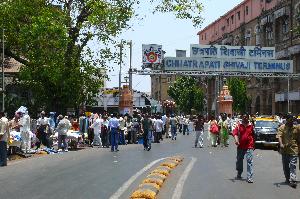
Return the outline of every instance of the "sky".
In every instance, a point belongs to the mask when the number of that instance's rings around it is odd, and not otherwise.
[[[199,42],[197,33],[201,30],[224,14],[235,6],[242,2],[244,0],[198,0],[203,3],[204,7],[202,14],[204,20],[202,26],[199,28],[194,28],[192,23],[187,20],[182,20],[176,19],[174,15],[170,14],[159,14],[157,13],[153,15],[147,4],[140,9],[138,13],[147,14],[145,18],[141,21],[133,21],[133,29],[126,31],[119,36],[120,39],[127,41],[132,40],[133,45],[132,54],[132,67],[134,68],[141,69],[142,63],[142,44],[157,44],[162,45],[163,50],[166,52],[165,57],[175,57],[176,50],[187,50],[187,56],[189,56],[190,44],[198,44]],[[151,83],[150,76],[133,75],[133,89],[144,92],[151,92]],[[107,81],[107,88],[118,87],[119,83],[119,68],[116,64],[116,70],[109,73],[108,74],[110,81]],[[129,46],[125,46],[123,52],[127,55],[123,58],[124,62],[122,66],[122,82],[125,76],[128,76],[129,62]]]

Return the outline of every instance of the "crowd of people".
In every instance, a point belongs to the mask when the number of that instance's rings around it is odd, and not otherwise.
[[[222,114],[218,117],[211,116],[209,119],[201,115],[150,114],[143,114],[136,112],[132,115],[121,115],[116,113],[110,114],[83,114],[78,118],[59,115],[56,117],[55,113],[50,112],[47,117],[44,111],[41,112],[37,120],[32,119],[29,115],[26,107],[20,107],[16,112],[14,118],[10,120],[6,118],[4,113],[0,111],[0,166],[7,166],[7,154],[12,152],[15,147],[11,147],[12,142],[19,137],[20,143],[19,149],[23,154],[34,153],[41,148],[41,143],[49,151],[57,152],[68,151],[70,139],[76,140],[76,144],[80,144],[92,147],[110,148],[111,152],[115,152],[119,151],[118,145],[137,144],[142,142],[144,150],[151,151],[151,142],[159,143],[165,139],[177,140],[177,134],[188,135],[195,134],[194,147],[204,148],[204,134],[208,134],[208,146],[215,147],[219,145],[222,147],[228,147],[231,134],[237,147],[236,166],[237,174],[236,179],[241,179],[243,170],[243,160],[246,156],[247,164],[247,183],[253,183],[253,152],[255,148],[255,140],[253,116],[246,114],[233,118],[230,115]],[[282,161],[284,173],[287,182],[294,188],[297,186],[296,179],[296,167],[300,143],[300,127],[294,124],[294,117],[287,115],[284,121],[281,116],[277,118],[280,125],[277,135],[282,156]],[[70,130],[76,133],[77,137],[70,138]],[[57,138],[57,146],[54,150],[55,138]]]

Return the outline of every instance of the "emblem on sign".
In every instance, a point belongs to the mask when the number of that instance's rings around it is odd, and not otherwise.
[[[162,47],[163,46],[154,44],[146,45],[143,44],[142,46],[143,52],[143,64],[160,64],[162,59]]]

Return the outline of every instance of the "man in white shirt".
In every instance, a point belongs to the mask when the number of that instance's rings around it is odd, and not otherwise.
[[[154,142],[156,143],[160,143],[159,139],[160,140],[162,136],[163,125],[163,122],[161,118],[161,116],[157,116],[157,120],[156,118],[154,125],[155,127]]]
[[[90,127],[94,129],[94,133],[93,146],[99,146],[99,148],[102,146],[101,137],[100,138],[101,132],[101,128],[103,120],[102,120],[98,114],[95,114],[94,117],[94,123]]]
[[[8,120],[5,116],[4,112],[0,112],[0,146],[0,167],[7,166],[7,142],[9,141],[10,137],[8,124]]]
[[[58,116],[59,122],[57,126],[56,130],[58,134],[58,151],[62,151],[64,149],[65,152],[68,152],[67,134],[67,133],[70,128],[71,128],[71,124],[67,117],[68,116],[64,117],[61,115]],[[63,143],[63,148],[62,146]]]

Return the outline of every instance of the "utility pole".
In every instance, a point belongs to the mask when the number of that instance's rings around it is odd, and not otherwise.
[[[121,40],[121,43],[118,45],[120,49],[120,61],[119,65],[120,63],[119,68],[119,104],[120,106],[121,94],[121,80],[122,76],[121,72],[122,68],[122,53],[123,45]]]
[[[133,92],[132,89],[132,41],[131,39],[128,43],[130,48],[130,58],[129,73],[129,88],[131,92]]]
[[[4,47],[4,29],[3,27],[2,42],[2,110],[4,113],[5,109],[5,80],[4,65],[5,57],[4,52],[5,54]]]

